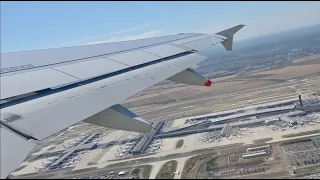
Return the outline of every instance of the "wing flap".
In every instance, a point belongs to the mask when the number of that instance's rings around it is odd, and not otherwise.
[[[180,83],[188,84],[192,85],[207,86],[211,86],[211,81],[194,71],[193,69],[189,68],[181,72],[176,74],[168,79],[169,80]]]

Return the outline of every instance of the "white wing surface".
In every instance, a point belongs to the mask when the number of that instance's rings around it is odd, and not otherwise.
[[[119,104],[128,98],[166,79],[186,84],[210,86],[211,82],[191,69],[196,68],[198,63],[208,58],[197,53],[213,45],[220,43],[228,50],[232,50],[232,43],[233,35],[244,26],[239,25],[215,34],[200,34],[190,33],[140,40],[73,47],[9,53],[1,54],[1,122],[1,178],[7,177],[25,158],[35,145],[38,142],[80,121],[84,121],[90,123],[111,128],[132,131],[147,132],[151,131],[151,125]]]

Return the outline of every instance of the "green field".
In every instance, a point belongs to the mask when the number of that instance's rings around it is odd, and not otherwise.
[[[152,167],[151,165],[141,165],[143,166],[139,166],[135,167],[136,168],[132,171],[132,175],[136,175],[139,179],[149,179]]]
[[[173,160],[166,162],[161,168],[157,175],[156,175],[155,179],[173,179],[175,174],[173,173],[176,171],[177,165],[177,161]]]
[[[294,170],[295,175],[296,174],[305,173],[320,172],[320,165],[316,165],[309,167],[301,168]]]
[[[181,148],[183,145],[184,141],[185,140],[181,139],[177,142],[176,147],[177,148]]]
[[[262,139],[254,140],[253,143],[256,144],[261,144],[259,143],[263,144],[261,143],[267,143],[265,142],[273,140],[273,138],[264,138]]]
[[[196,165],[199,165],[199,163],[209,157],[212,157],[217,155],[218,154],[214,152],[212,153],[207,154],[203,154],[196,156],[194,156],[187,160],[185,165],[183,169],[181,178],[184,179],[188,179],[192,178],[193,175],[196,168]]]

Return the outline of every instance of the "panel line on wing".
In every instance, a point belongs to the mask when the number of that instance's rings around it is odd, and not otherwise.
[[[81,79],[77,77],[62,71],[61,71],[57,69],[53,69],[53,68],[51,69],[65,74],[73,77],[77,79],[81,80]]]
[[[112,61],[122,64],[127,66],[131,66],[127,64],[113,59],[107,58],[109,57],[104,57],[104,58],[109,60]]]
[[[156,54],[142,50],[139,51],[142,51],[149,54],[157,56],[161,58],[164,58]]]

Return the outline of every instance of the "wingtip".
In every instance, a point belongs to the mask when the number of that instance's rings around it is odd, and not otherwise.
[[[246,25],[242,24],[241,24],[236,26],[235,26],[225,30],[221,31],[217,33],[216,34],[224,36],[229,38],[231,37]]]

